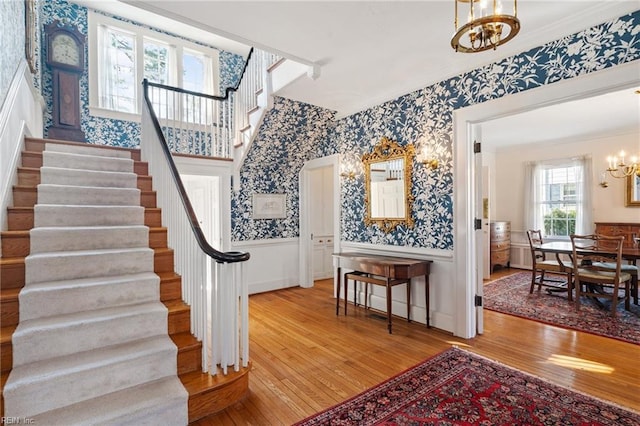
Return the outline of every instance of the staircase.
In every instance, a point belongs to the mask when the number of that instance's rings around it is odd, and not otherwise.
[[[116,423],[121,424],[185,424],[225,408],[240,399],[248,389],[248,368],[225,375],[212,376],[201,372],[201,345],[190,333],[190,308],[181,301],[181,278],[173,271],[173,251],[169,249],[145,163],[140,162],[137,151],[31,139],[26,139],[14,195],[14,207],[8,208],[8,231],[2,233],[2,257],[0,261],[0,294],[2,327],[0,331],[3,408],[3,416],[32,418],[38,424]]]
[[[239,173],[250,147],[257,134],[266,113],[273,105],[273,97],[281,90],[297,80],[305,76],[315,79],[319,72],[316,67],[276,56],[263,51],[254,50],[247,65],[246,73],[252,75],[252,78],[242,78],[239,86],[236,109],[237,118],[236,125],[237,129],[233,153],[235,173],[234,182],[235,189],[239,189]]]

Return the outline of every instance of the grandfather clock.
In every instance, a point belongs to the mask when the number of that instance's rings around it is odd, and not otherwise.
[[[48,137],[54,139],[72,140],[84,142],[86,139],[80,125],[81,121],[80,106],[80,78],[84,70],[85,59],[84,55],[85,37],[75,28],[60,26],[59,21],[55,21],[45,27],[47,46],[47,63],[52,70],[53,100],[52,118],[53,123],[48,130]]]

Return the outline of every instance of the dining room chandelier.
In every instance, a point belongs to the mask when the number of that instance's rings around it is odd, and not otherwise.
[[[636,156],[631,156],[629,164],[625,163],[625,157],[626,155],[624,151],[620,151],[619,156],[608,156],[607,159],[608,166],[607,170],[613,178],[625,178],[634,174],[640,177],[640,162]]]
[[[513,1],[512,14],[508,14],[504,12],[502,0],[455,0],[455,33],[451,40],[451,45],[456,52],[471,53],[494,49],[512,39],[520,31],[520,22],[517,17],[517,0],[504,0],[509,2]],[[464,25],[458,25],[466,21]],[[468,3],[468,8],[464,5]]]

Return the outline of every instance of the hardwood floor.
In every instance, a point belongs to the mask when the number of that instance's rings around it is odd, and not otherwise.
[[[485,310],[485,333],[471,340],[459,339],[444,331],[425,328],[424,324],[394,320],[393,336],[387,333],[385,316],[350,306],[348,317],[335,315],[335,301],[332,297],[332,280],[322,280],[309,289],[293,288],[250,296],[250,354],[253,368],[250,374],[250,393],[243,401],[217,414],[198,421],[194,425],[288,425],[338,403],[454,345],[544,378],[550,381],[640,411],[640,346],[575,331],[567,330]],[[504,270],[494,276],[503,276],[514,270]]]

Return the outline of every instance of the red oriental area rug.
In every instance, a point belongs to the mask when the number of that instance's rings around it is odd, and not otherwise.
[[[530,375],[457,348],[452,348],[341,404],[319,413],[296,424],[300,426],[323,425],[487,425],[640,425],[640,413],[630,411],[550,383]]]
[[[640,307],[631,302],[631,311],[625,311],[623,301],[618,307],[616,318],[611,317],[609,308],[611,302],[607,301],[604,308],[598,306],[591,300],[586,298],[582,300],[580,311],[577,311],[574,304],[568,301],[566,292],[556,293],[548,293],[544,286],[539,293],[537,285],[533,293],[529,294],[531,279],[531,272],[520,272],[486,284],[484,288],[483,305],[487,309],[541,322],[560,327],[577,330],[612,338],[640,345]]]

